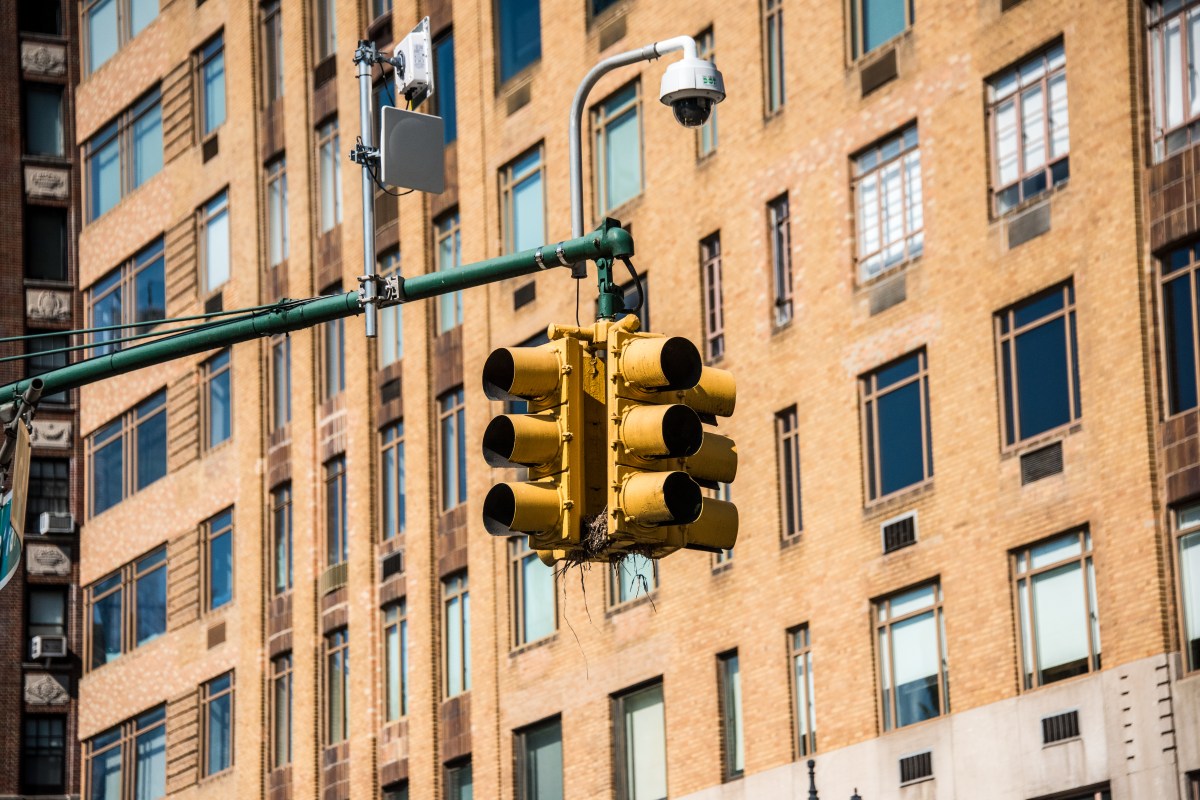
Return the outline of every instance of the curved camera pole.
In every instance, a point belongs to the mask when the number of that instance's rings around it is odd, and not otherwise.
[[[576,91],[571,107],[569,125],[570,157],[570,181],[572,224],[572,238],[582,236],[584,232],[584,213],[583,200],[581,127],[584,108],[588,95],[600,78],[617,68],[643,61],[651,61],[671,52],[683,50],[687,58],[697,58],[697,45],[690,36],[678,36],[651,44],[644,47],[611,56],[600,61],[586,74]],[[572,277],[579,279],[586,277],[586,264],[581,262],[572,266]]]

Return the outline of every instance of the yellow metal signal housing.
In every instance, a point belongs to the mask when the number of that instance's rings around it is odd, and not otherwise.
[[[482,447],[486,463],[495,468],[524,468],[528,479],[494,484],[483,500],[484,529],[494,536],[528,533],[531,546],[548,563],[578,549],[584,515],[603,507],[603,498],[587,490],[587,449],[597,450],[602,444],[600,424],[602,417],[603,361],[590,351],[582,336],[563,335],[564,327],[551,326],[554,340],[536,347],[495,349],[488,357],[483,368],[483,388],[490,400],[525,401],[529,413],[494,416],[484,432]]]
[[[637,332],[620,323],[608,329],[608,526],[615,550],[635,550],[658,558],[682,547],[709,550],[730,549],[736,540],[737,512],[734,504],[704,497],[701,488],[732,481],[736,473],[736,448],[729,438],[704,430],[702,422],[733,413],[737,393],[731,373],[704,367],[695,345],[684,338]]]

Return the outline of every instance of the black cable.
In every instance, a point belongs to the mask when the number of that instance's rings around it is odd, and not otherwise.
[[[409,189],[403,192],[395,192],[388,189],[381,181],[372,166],[367,165],[368,173],[379,189],[386,194],[395,197],[402,197],[412,193],[415,189]]]
[[[383,67],[383,61],[375,62],[379,67],[381,76],[383,80],[383,85],[387,93],[391,106],[396,108],[395,98],[390,86],[390,82],[386,73]]]
[[[637,314],[642,309],[644,302],[644,295],[642,285],[638,274],[631,261],[628,257],[623,256],[619,258],[625,265],[630,273],[635,283],[638,298],[636,306],[632,309],[626,308],[624,311]]]

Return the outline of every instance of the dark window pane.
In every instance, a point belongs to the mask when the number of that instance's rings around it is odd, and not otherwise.
[[[28,484],[25,528],[26,534],[37,531],[38,519],[42,512],[66,512],[70,510],[70,480],[68,459],[32,458],[30,464],[30,471]]]
[[[62,33],[62,23],[61,0],[21,0],[19,8],[19,29],[26,32],[58,35]]]
[[[122,590],[118,590],[94,602],[92,610],[91,659],[91,666],[95,668],[116,659],[121,654],[121,622]],[[93,593],[98,593],[104,584],[93,587]],[[118,575],[112,580],[120,580]]]
[[[28,340],[26,345],[28,357],[26,361],[27,376],[32,377],[67,366],[69,362],[69,352],[52,352],[63,350],[71,346],[70,337],[66,335],[55,335],[53,336],[40,336],[35,339]],[[68,398],[68,392],[60,392],[53,395],[42,396],[40,403],[65,403]]]
[[[31,206],[26,206],[25,211],[25,247],[26,277],[33,279],[61,281],[67,280],[67,213],[65,209]]]
[[[217,373],[209,379],[209,437],[208,446],[213,447],[229,439],[231,435],[231,370],[229,366],[229,352],[227,351],[209,362],[209,371]]]
[[[141,490],[165,475],[167,470],[167,416],[165,410],[165,392],[160,392],[139,405],[136,411],[137,489]]]
[[[1013,310],[1014,327],[1018,329],[1038,320],[1063,308],[1064,295],[1061,286],[1039,297],[1036,297],[1022,303]]]
[[[540,34],[540,0],[498,0],[497,6],[498,44],[500,51],[500,81],[504,82],[541,57]]]
[[[38,588],[30,590],[28,598],[28,609],[27,613],[28,633],[30,637],[42,635],[66,635],[66,599],[65,590],[58,588]]]
[[[61,793],[64,789],[66,743],[65,728],[66,715],[27,716],[24,725],[21,762],[22,766],[22,792],[29,794],[42,794]]]
[[[1174,414],[1196,407],[1197,397],[1195,358],[1195,333],[1192,320],[1193,306],[1191,283],[1188,274],[1163,284],[1163,318],[1169,413]]]
[[[618,1],[616,0],[591,0],[591,6],[592,14],[595,15],[600,13],[612,6]]]
[[[435,54],[435,97],[436,111],[444,120],[444,140],[447,145],[455,141],[457,137],[456,114],[455,62],[454,35],[450,32],[434,44]]]
[[[134,283],[135,299],[135,318],[137,322],[147,322],[164,319],[165,315],[165,274],[163,248],[163,241],[160,239],[137,257],[135,266],[136,272]],[[148,330],[150,326],[146,326],[138,331]]]
[[[564,800],[561,723],[556,719],[527,730],[521,736],[524,763],[523,770],[524,791],[520,796],[526,800]]]
[[[164,565],[139,577],[136,582],[136,644],[140,645],[164,633],[166,629],[167,571]],[[164,558],[166,551],[161,551]]]
[[[875,374],[876,390],[883,389],[916,374],[920,368],[920,361],[919,356],[913,356],[879,369]]]
[[[232,531],[226,531],[210,539],[210,549],[209,558],[210,574],[209,585],[210,609],[216,609],[230,602],[232,598]],[[228,517],[223,515],[212,523],[215,530],[221,519],[228,521]]]
[[[122,439],[118,437],[94,451],[92,461],[93,473],[92,480],[93,514],[98,514],[118,503],[123,497],[123,460]]]
[[[1060,317],[1017,336],[1015,342],[1017,366],[1018,410],[1020,437],[1024,439],[1066,423],[1071,419],[1069,396],[1065,319]]]
[[[881,494],[885,495],[923,480],[924,474],[921,420],[920,386],[919,382],[913,382],[901,388],[891,391],[878,399],[880,469],[881,475]]]
[[[25,152],[33,155],[64,156],[63,115],[62,88],[54,85],[26,85],[25,90]]]
[[[1016,431],[1014,424],[1013,397],[1011,351],[1012,345],[1011,341],[1005,341],[1002,346],[1002,365],[1004,388],[1004,404],[1007,444],[1015,443]]]

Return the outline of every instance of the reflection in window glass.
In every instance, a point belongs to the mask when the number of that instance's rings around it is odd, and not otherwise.
[[[593,134],[597,165],[598,212],[604,214],[642,193],[641,110],[640,83],[634,82],[621,89],[601,102],[593,112]]]
[[[624,776],[624,796],[633,800],[659,800],[667,797],[667,777],[665,721],[662,683],[657,684],[617,697],[616,734],[618,739],[617,756],[621,763],[620,773]]]
[[[882,694],[881,703],[884,730],[891,730],[933,718],[949,711],[949,699],[946,693],[948,674],[945,651],[940,584],[930,584],[889,597],[875,604],[877,644]]]

